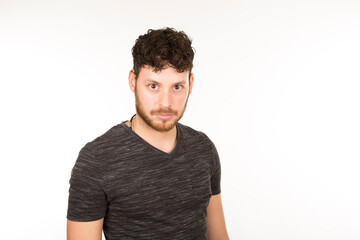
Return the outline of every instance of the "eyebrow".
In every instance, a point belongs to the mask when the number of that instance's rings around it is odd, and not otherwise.
[[[157,85],[161,85],[161,83],[151,79],[146,79],[146,82],[149,82],[157,84]],[[186,82],[187,81],[184,80],[177,82],[172,85],[176,85],[183,84],[183,86]]]

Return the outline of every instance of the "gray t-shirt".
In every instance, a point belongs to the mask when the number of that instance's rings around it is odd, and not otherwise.
[[[87,144],[81,149],[71,173],[67,216],[69,220],[82,222],[98,220],[104,217],[103,232],[107,240],[124,239],[197,239],[207,239],[207,208],[210,197],[221,192],[220,184],[221,170],[219,158],[215,147],[211,140],[203,133],[177,122],[177,142],[174,150],[170,153],[163,152],[145,141],[123,122],[114,126],[102,135]]]

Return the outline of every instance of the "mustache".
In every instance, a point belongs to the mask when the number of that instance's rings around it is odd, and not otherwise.
[[[156,110],[152,110],[150,113],[154,115],[159,114],[164,114],[162,115],[170,114],[177,115],[178,113],[178,112],[169,108],[163,108]]]

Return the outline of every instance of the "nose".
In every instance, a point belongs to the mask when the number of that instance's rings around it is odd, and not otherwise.
[[[164,108],[171,107],[172,99],[172,98],[171,94],[169,90],[164,90],[161,94],[160,99],[160,103],[161,107],[166,107]]]

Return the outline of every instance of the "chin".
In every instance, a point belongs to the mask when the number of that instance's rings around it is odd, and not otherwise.
[[[160,123],[152,122],[150,126],[151,127],[156,130],[162,132],[167,132],[173,129],[175,126],[177,122],[178,121],[170,121],[172,122],[167,122],[163,123],[165,122]]]

